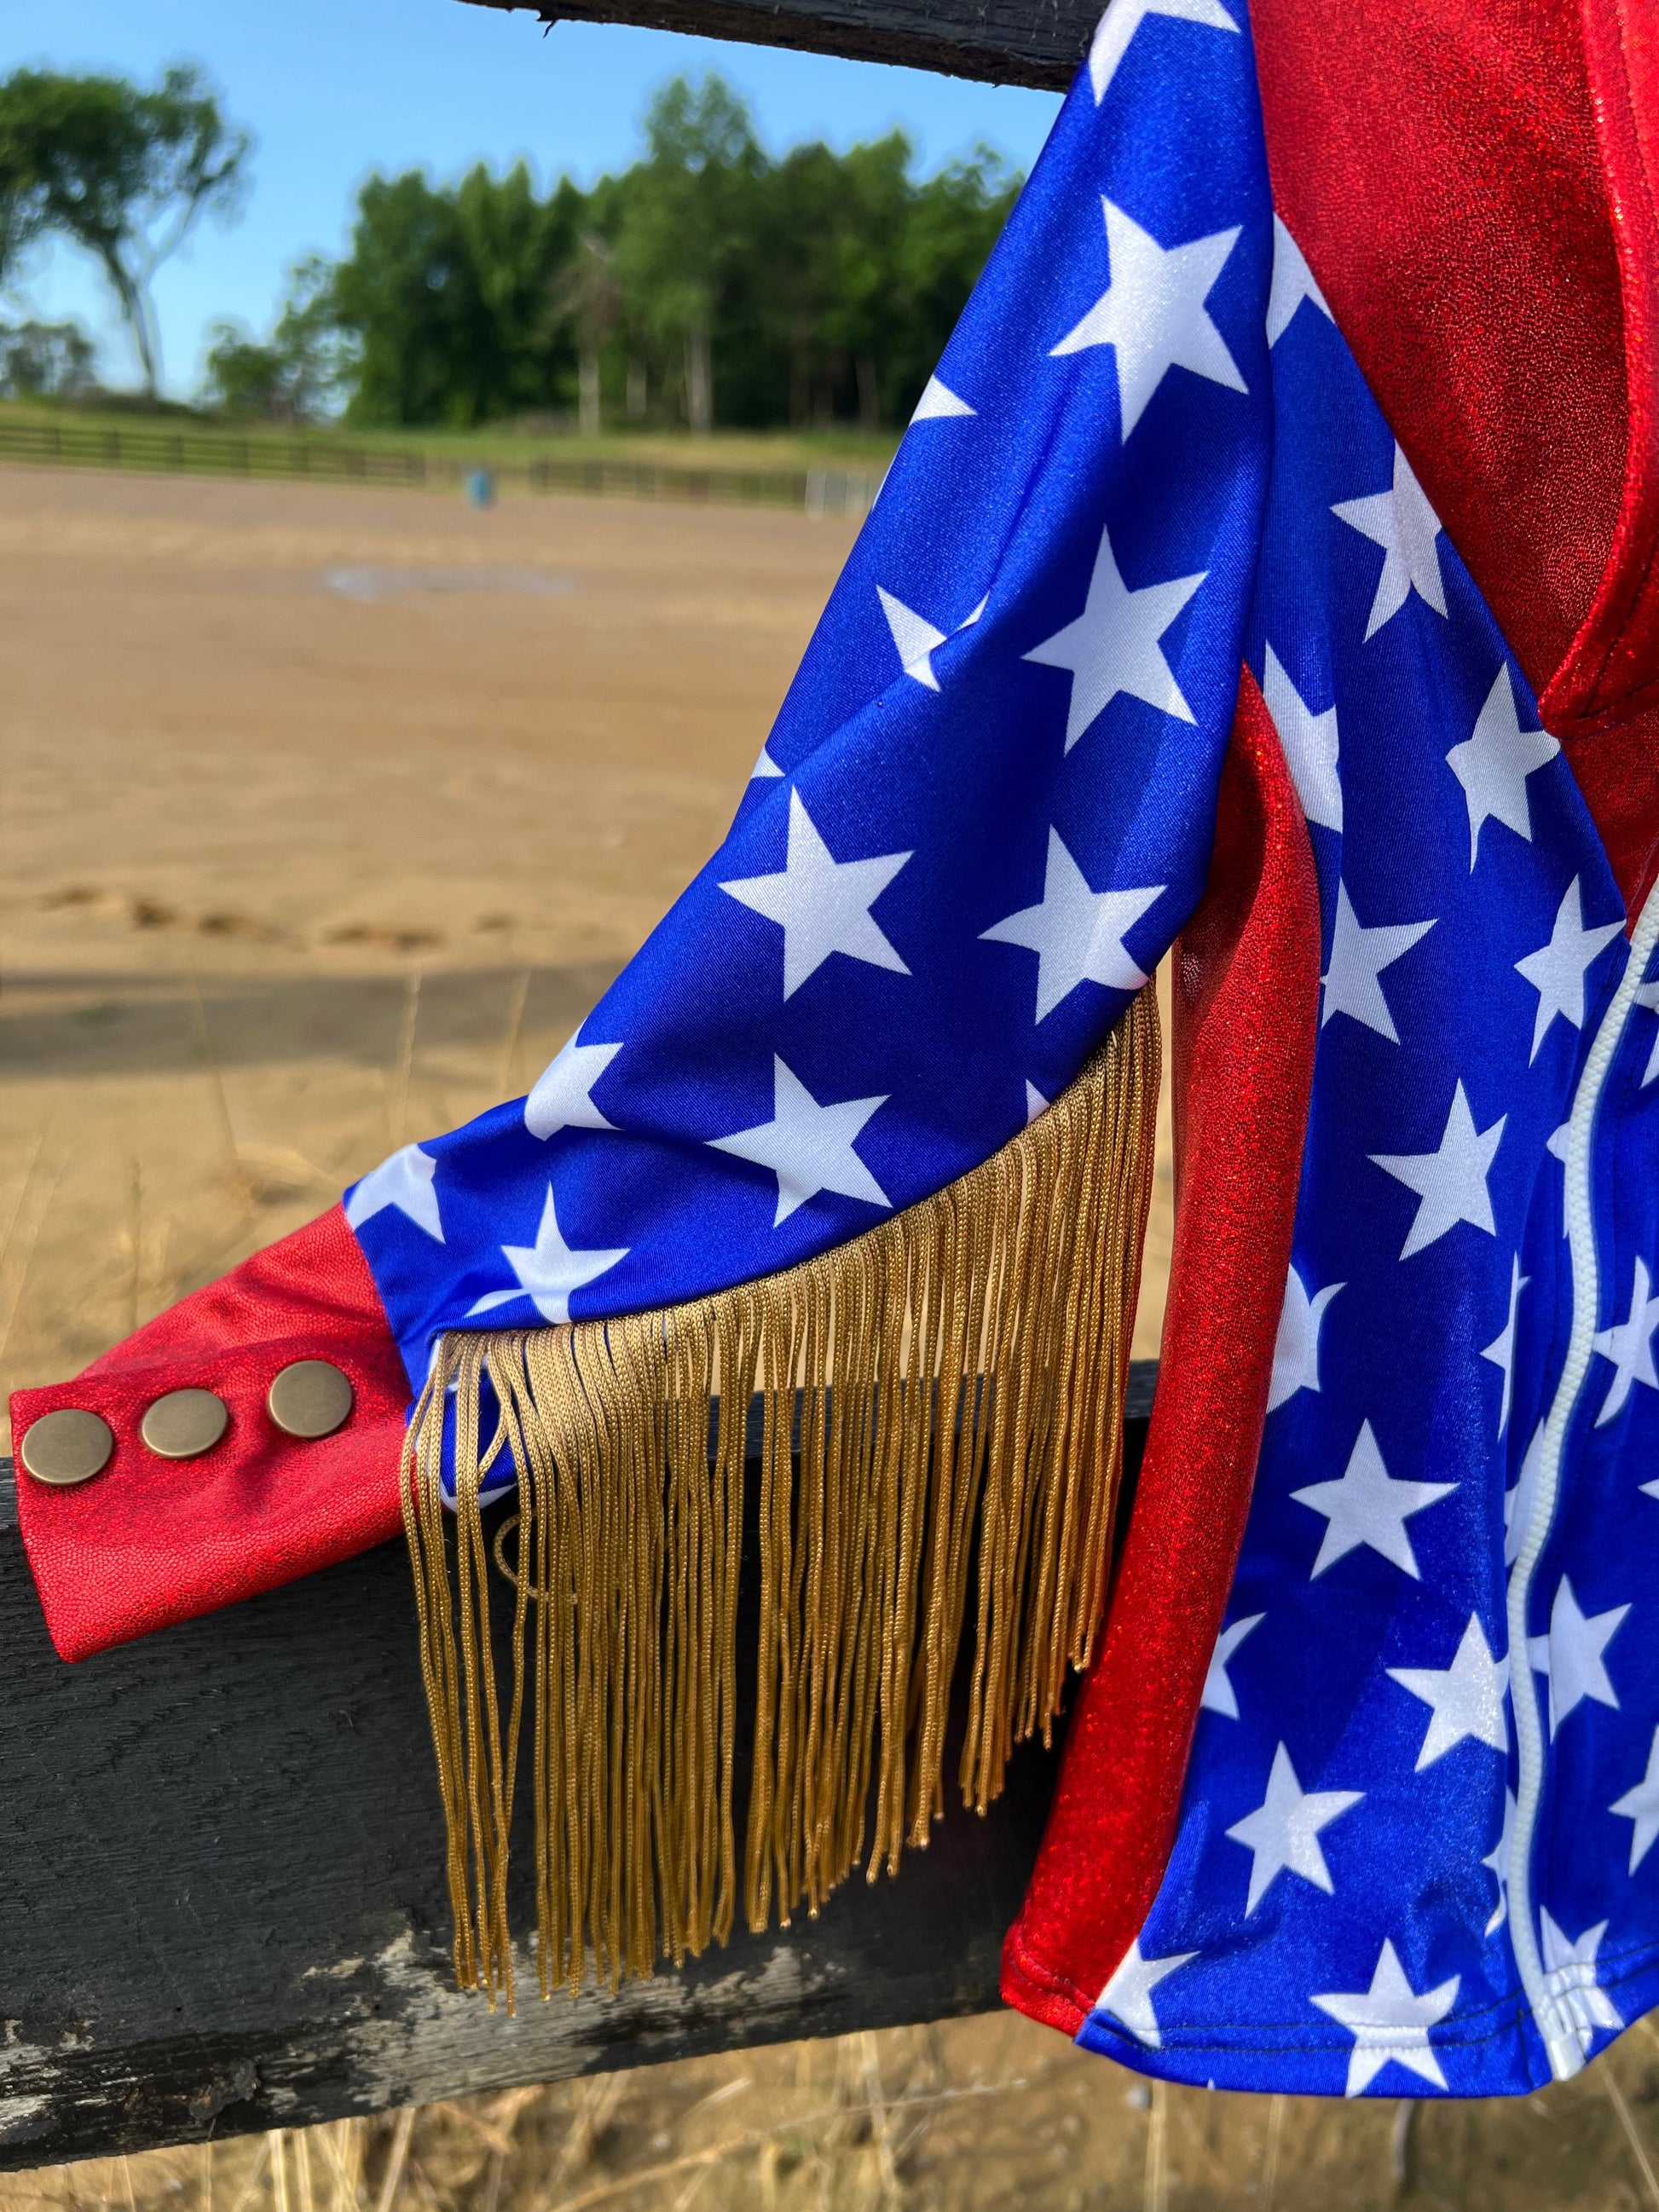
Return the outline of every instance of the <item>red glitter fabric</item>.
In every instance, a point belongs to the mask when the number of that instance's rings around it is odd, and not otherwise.
[[[1073,1715],[1056,1798],[1024,1907],[1004,1948],[1003,1995],[1019,2008],[1073,2035],[1141,1925],[1162,1877],[1175,1828],[1199,1701],[1242,1541],[1260,1446],[1292,1231],[1316,1036],[1321,939],[1318,895],[1309,835],[1274,728],[1248,672],[1221,786],[1216,842],[1206,896],[1176,946],[1173,1050],[1177,1210],[1160,1381],[1136,1498],[1098,1657]]]
[[[1621,504],[1607,569],[1569,654],[1550,680],[1544,705],[1552,726],[1591,733],[1639,708],[1659,708],[1659,576],[1654,569],[1659,537],[1659,27],[1650,6],[1644,17],[1619,0],[1582,0],[1585,55],[1621,289],[1628,429]]]
[[[1659,870],[1659,22],[1652,11],[1613,0],[1582,0],[1587,63],[1622,288],[1628,424],[1622,501],[1611,556],[1595,598],[1566,659],[1546,687],[1540,702],[1546,725],[1559,736],[1607,847],[1633,918]]]
[[[1392,429],[1540,698],[1546,726],[1564,742],[1632,912],[1659,866],[1659,747],[1647,708],[1659,708],[1659,22],[1629,0],[1400,0],[1356,9],[1344,0],[1252,0],[1274,201],[1302,248]]]
[[[21,1530],[56,1650],[70,1661],[286,1583],[387,1539],[401,1528],[398,1472],[410,1389],[367,1265],[338,1206],[148,1324],[70,1382],[15,1393],[10,1404],[16,1437],[43,1414],[71,1405],[100,1413],[116,1434],[116,1450],[103,1473],[76,1488],[52,1488],[17,1472]],[[356,1399],[351,1417],[332,1437],[299,1443],[276,1429],[264,1407],[274,1374],[299,1358],[330,1359],[349,1376]],[[161,1394],[190,1386],[214,1390],[228,1406],[231,1423],[224,1442],[196,1461],[167,1462],[147,1450],[137,1433],[144,1411]]]

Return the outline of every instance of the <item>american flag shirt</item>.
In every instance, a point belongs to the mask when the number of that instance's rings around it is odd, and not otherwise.
[[[393,1157],[348,1193],[346,1209],[416,1381],[442,1330],[558,1322],[649,1310],[767,1274],[838,1243],[978,1164],[1071,1081],[1179,933],[1203,892],[1242,663],[1262,691],[1306,817],[1323,925],[1322,996],[1294,1247],[1250,1517],[1199,1720],[1175,1846],[1153,1906],[1078,2038],[1141,2070],[1216,2087],[1352,2094],[1516,2094],[1568,2072],[1659,1998],[1659,902],[1627,924],[1600,836],[1516,660],[1399,449],[1272,198],[1244,0],[1117,0],[921,406],[720,848],[527,1097]]]

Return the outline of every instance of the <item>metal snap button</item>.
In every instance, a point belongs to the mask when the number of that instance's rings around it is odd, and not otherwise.
[[[18,1454],[27,1474],[38,1481],[56,1486],[70,1486],[88,1480],[103,1470],[114,1449],[114,1435],[106,1420],[88,1410],[64,1407],[41,1416],[26,1431]]]
[[[337,1365],[323,1360],[307,1359],[292,1363],[279,1371],[270,1384],[266,1401],[273,1424],[295,1439],[313,1440],[326,1437],[342,1426],[353,1410],[355,1397],[350,1380]]]
[[[152,1403],[143,1416],[140,1431],[144,1444],[153,1454],[169,1460],[184,1460],[197,1457],[211,1449],[223,1436],[229,1419],[223,1401],[212,1392],[197,1388],[170,1392]]]

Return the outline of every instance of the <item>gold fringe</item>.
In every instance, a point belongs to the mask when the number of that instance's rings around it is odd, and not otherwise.
[[[740,1875],[749,1927],[818,1908],[855,1864],[892,1871],[940,1814],[952,1682],[971,1599],[975,1634],[959,1787],[981,1813],[998,1794],[1013,1745],[1053,1725],[1068,1669],[1087,1665],[1103,1604],[1127,1364],[1152,1164],[1159,1054],[1155,999],[1149,985],[1068,1091],[996,1156],[940,1192],[806,1264],[684,1306],[606,1322],[444,1336],[410,1426],[402,1487],[447,1840],[457,1981],[514,2005],[507,1887],[509,1829],[526,1697],[531,1710],[539,1990],[647,1975],[730,1935]],[[757,1394],[764,1405],[758,1507],[758,1620],[745,1846],[737,1850],[738,1644],[747,1411]],[[513,1684],[502,1728],[479,1484],[504,1451],[518,1471],[515,1559],[497,1532],[495,1561],[513,1587]],[[456,1498],[451,1568],[440,1484],[451,1393]]]

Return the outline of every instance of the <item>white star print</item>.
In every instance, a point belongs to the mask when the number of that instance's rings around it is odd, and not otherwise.
[[[1529,1638],[1529,1658],[1534,1670],[1546,1674],[1550,1685],[1551,1737],[1578,1705],[1587,1699],[1618,1711],[1620,1705],[1602,1656],[1632,1607],[1627,1603],[1589,1618],[1583,1614],[1569,1577],[1564,1575],[1555,1595],[1548,1635]]]
[[[1240,1717],[1237,1697],[1227,1670],[1228,1663],[1243,1642],[1266,1616],[1260,1613],[1243,1618],[1223,1629],[1218,1637],[1200,1698],[1200,1708],[1234,1719]]]
[[[1026,1123],[1028,1127],[1047,1110],[1051,1102],[1046,1098],[1028,1079],[1025,1085]]]
[[[616,1127],[592,1103],[592,1088],[623,1048],[620,1042],[585,1045],[579,1042],[580,1032],[569,1040],[537,1081],[525,1103],[525,1124],[531,1135],[545,1139],[563,1127],[578,1127],[609,1131]]]
[[[1505,1324],[1497,1338],[1481,1352],[1481,1357],[1501,1369],[1503,1380],[1498,1436],[1501,1438],[1506,1431],[1510,1407],[1519,1294],[1530,1280],[1520,1274],[1518,1254],[1512,1255],[1510,1290]]]
[[[1388,491],[1336,503],[1331,511],[1340,519],[1385,550],[1385,560],[1375,592],[1364,635],[1367,641],[1405,605],[1413,590],[1432,609],[1444,617],[1448,613],[1436,544],[1442,527],[1399,447],[1395,445],[1392,486]]]
[[[1659,1297],[1650,1297],[1650,1281],[1646,1264],[1639,1256],[1635,1260],[1631,1304],[1626,1321],[1597,1333],[1593,1340],[1594,1350],[1613,1364],[1615,1373],[1596,1422],[1598,1427],[1616,1418],[1635,1383],[1659,1389],[1659,1373],[1656,1372],[1652,1340],[1656,1328],[1659,1328]]]
[[[774,1171],[778,1187],[775,1227],[820,1193],[826,1191],[886,1208],[890,1201],[853,1148],[855,1138],[885,1101],[888,1094],[821,1106],[780,1057],[774,1055],[775,1109],[773,1120],[709,1141],[711,1147]]]
[[[1267,1409],[1269,1414],[1302,1389],[1320,1392],[1319,1355],[1320,1334],[1325,1310],[1345,1285],[1340,1282],[1325,1286],[1310,1297],[1295,1267],[1288,1272],[1285,1294],[1277,1334]]]
[[[1633,1876],[1659,1835],[1659,1729],[1654,1730],[1644,1777],[1607,1808],[1613,1814],[1633,1821],[1628,1871]]]
[[[878,585],[877,592],[904,673],[925,687],[938,692],[939,686],[931,662],[931,653],[945,642],[947,635]]]
[[[1103,198],[1109,274],[1108,290],[1050,352],[1060,357],[1104,344],[1115,348],[1122,441],[1126,441],[1169,370],[1176,366],[1242,394],[1248,388],[1223,337],[1204,305],[1240,234],[1238,227],[1167,249],[1113,203]]]
[[[1496,1229],[1486,1181],[1508,1116],[1502,1116],[1485,1131],[1477,1131],[1461,1079],[1457,1083],[1441,1143],[1435,1152],[1416,1155],[1370,1155],[1370,1160],[1418,1194],[1420,1202],[1400,1255],[1401,1261],[1428,1247],[1462,1222],[1495,1236]]]
[[[1245,1917],[1253,1913],[1279,1872],[1288,1869],[1330,1895],[1334,1888],[1318,1838],[1322,1829],[1362,1799],[1364,1793],[1351,1791],[1303,1792],[1285,1743],[1277,1745],[1263,1804],[1224,1832],[1253,1853]]]
[[[1534,1060],[1554,1019],[1559,1016],[1580,1030],[1585,1018],[1585,975],[1607,945],[1623,932],[1620,921],[1587,929],[1583,925],[1579,878],[1576,876],[1563,896],[1547,944],[1514,963],[1518,973],[1540,994],[1529,1061]]]
[[[1509,1868],[1516,1805],[1515,1796],[1506,1785],[1500,1835],[1492,1850],[1480,1863],[1492,1873],[1497,1887],[1497,1903],[1484,1931],[1488,1938],[1503,1925],[1507,1917]]]
[[[935,374],[930,376],[910,419],[912,424],[929,420],[974,416],[978,411],[950,388]]]
[[[502,1253],[517,1279],[517,1288],[489,1292],[469,1308],[469,1319],[528,1297],[545,1322],[556,1326],[568,1322],[568,1296],[618,1263],[629,1249],[573,1250],[567,1243],[558,1224],[553,1187],[550,1182],[533,1247],[501,1246]]]
[[[1525,1454],[1516,1485],[1506,1492],[1504,1509],[1505,1528],[1504,1565],[1508,1567],[1515,1563],[1532,1517],[1537,1483],[1540,1472],[1545,1423],[1540,1420]]]
[[[1456,1975],[1419,1996],[1412,1990],[1390,1941],[1384,1941],[1369,1991],[1314,1995],[1310,2000],[1355,2035],[1355,2046],[1350,2058],[1345,2094],[1351,2098],[1363,2093],[1390,2060],[1443,2090],[1447,2086],[1442,2069],[1431,2049],[1427,2031],[1445,2017],[1456,1998],[1462,1978]]]
[[[345,1208],[346,1221],[354,1231],[388,1207],[397,1209],[439,1243],[445,1242],[434,1182],[436,1160],[412,1143],[401,1148],[364,1176],[354,1189]]]
[[[1161,2034],[1150,1994],[1159,1983],[1198,1954],[1194,1950],[1152,1960],[1142,1958],[1138,1937],[1103,1989],[1096,2008],[1112,2015],[1143,2045],[1152,2049],[1161,2048]]]
[[[772,758],[768,746],[763,745],[750,772],[750,781],[781,779],[785,773]]]
[[[1398,960],[1437,925],[1433,919],[1414,924],[1360,926],[1345,884],[1340,883],[1329,968],[1322,981],[1324,994],[1321,1027],[1341,1012],[1397,1045],[1401,1039],[1380,981],[1381,971]]]
[[[1124,933],[1162,896],[1165,886],[1093,892],[1055,829],[1050,827],[1042,902],[1010,915],[981,933],[982,939],[1016,945],[1039,955],[1035,1020],[1040,1022],[1085,981],[1122,991],[1137,990],[1147,979],[1125,950]]]
[[[1283,747],[1290,773],[1308,822],[1340,831],[1343,823],[1342,793],[1338,772],[1340,742],[1335,705],[1316,714],[1310,709],[1269,644],[1266,647],[1262,689],[1264,700]]]
[[[1072,678],[1065,750],[1068,752],[1112,700],[1121,692],[1189,724],[1194,719],[1158,641],[1206,580],[1203,573],[1130,591],[1121,576],[1108,531],[1103,529],[1082,614],[1022,657],[1028,661],[1070,672]]]
[[[1644,1011],[1659,1013],[1659,981],[1641,984],[1635,995],[1635,1004]],[[1659,1076],[1659,1035],[1656,1035],[1641,1081],[1641,1087],[1645,1088]]]
[[[782,927],[784,933],[784,997],[786,1001],[835,953],[902,975],[911,972],[874,920],[869,909],[913,855],[908,852],[837,863],[821,837],[798,790],[791,790],[786,866],[783,872],[722,883],[720,888],[742,904]]]
[[[1471,873],[1476,866],[1481,828],[1489,817],[1499,821],[1527,842],[1532,842],[1527,780],[1559,752],[1558,742],[1543,731],[1522,731],[1508,664],[1500,667],[1478,717],[1471,738],[1452,747],[1444,757],[1464,791],[1470,834]]]
[[[1095,101],[1098,107],[1131,41],[1147,15],[1156,15],[1237,33],[1238,26],[1216,0],[1112,0],[1096,29],[1088,60]]]
[[[1331,312],[1308,266],[1305,258],[1281,218],[1275,213],[1273,262],[1266,323],[1268,347],[1275,345],[1289,326],[1299,306],[1306,299],[1329,319]]]
[[[1599,1946],[1607,1924],[1606,1920],[1587,1929],[1575,1943],[1570,1942],[1547,1910],[1540,1910],[1540,1947],[1549,1988],[1567,2010],[1582,2051],[1588,2057],[1597,2029],[1616,2031],[1626,2023],[1597,1980]]]
[[[1292,1498],[1326,1517],[1328,1523],[1310,1577],[1315,1579],[1353,1549],[1368,1546],[1415,1579],[1421,1579],[1405,1521],[1451,1492],[1457,1485],[1390,1479],[1368,1420],[1363,1424],[1343,1477],[1307,1486],[1291,1494]]]
[[[876,589],[903,672],[925,687],[937,692],[940,688],[930,655],[946,641],[947,635],[881,586]],[[959,631],[977,623],[989,600],[987,593],[957,626]]]
[[[1449,1668],[1388,1668],[1389,1677],[1431,1707],[1431,1716],[1413,1771],[1420,1772],[1468,1737],[1502,1753],[1508,1750],[1508,1731],[1505,1707],[1509,1675],[1509,1658],[1493,1659],[1478,1616],[1472,1613]]]

